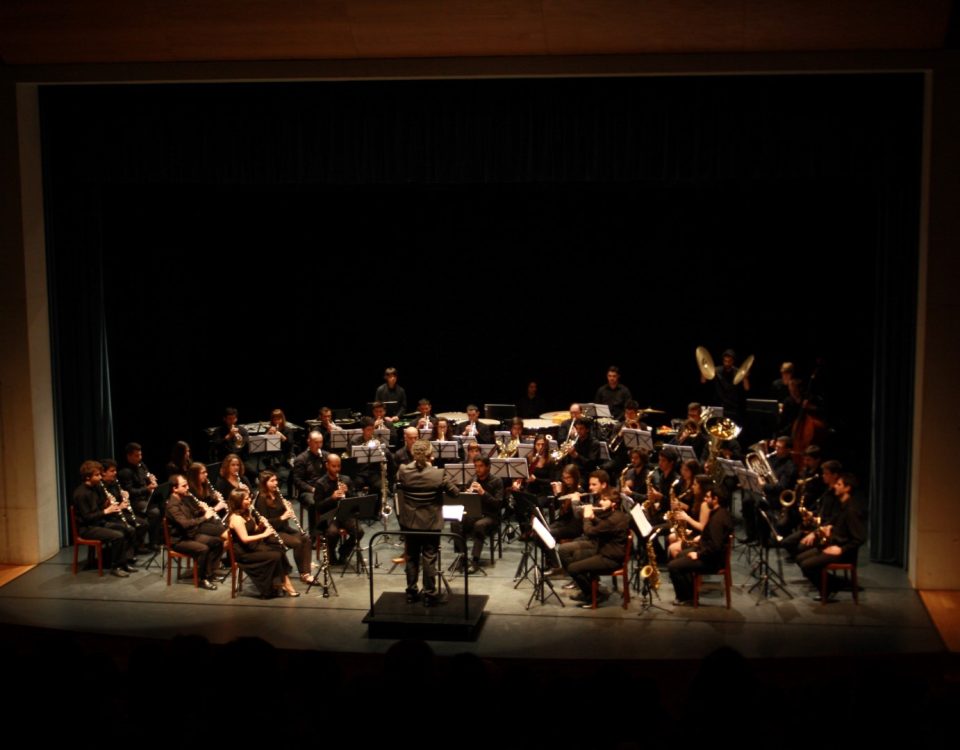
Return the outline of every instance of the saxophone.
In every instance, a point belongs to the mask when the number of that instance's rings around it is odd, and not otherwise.
[[[508,458],[513,457],[518,453],[519,439],[512,436],[509,441],[505,444],[501,438],[497,438],[495,442],[499,451],[499,458]]]
[[[640,578],[648,583],[649,587],[655,590],[659,590],[660,586],[660,576],[653,544],[653,535],[647,538],[646,547],[647,563],[640,571]]]
[[[666,515],[667,521],[670,525],[670,530],[681,544],[681,548],[689,546],[687,521],[680,515],[682,511],[678,508],[675,509],[679,501],[675,493],[675,487],[681,481],[678,477],[671,485],[669,490],[670,504],[670,509]]]
[[[652,479],[654,470],[651,470],[647,473],[645,481],[647,490],[647,494],[642,506],[644,510],[649,510],[654,509],[654,502],[650,494],[654,491]]]

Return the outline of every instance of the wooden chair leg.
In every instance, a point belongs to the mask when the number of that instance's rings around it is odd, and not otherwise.
[[[701,576],[695,572],[693,582],[693,604],[694,608],[699,607],[699,598],[701,582]]]

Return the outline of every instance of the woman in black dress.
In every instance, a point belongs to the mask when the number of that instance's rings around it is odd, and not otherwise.
[[[252,499],[249,492],[234,490],[228,497],[229,514],[228,524],[234,543],[234,555],[240,567],[254,583],[263,598],[270,598],[281,593],[294,597],[301,595],[293,587],[288,575],[291,567],[286,557],[285,550],[277,539],[276,532],[265,519],[255,517],[252,508]]]
[[[248,486],[244,477],[244,466],[238,454],[232,453],[225,456],[220,466],[219,477],[216,484],[216,488],[224,497],[228,497],[235,490],[244,490],[252,492],[252,489]]]
[[[260,473],[258,483],[259,490],[255,506],[258,511],[272,526],[276,530],[286,547],[291,549],[302,581],[308,583],[313,579],[310,574],[312,546],[310,538],[299,525],[291,505],[282,496],[279,491],[279,482],[277,474],[270,470],[265,470]]]

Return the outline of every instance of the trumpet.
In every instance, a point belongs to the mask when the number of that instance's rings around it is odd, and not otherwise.
[[[241,450],[244,444],[244,438],[238,427],[235,424],[231,426],[230,434],[233,435],[233,443],[236,450]]]

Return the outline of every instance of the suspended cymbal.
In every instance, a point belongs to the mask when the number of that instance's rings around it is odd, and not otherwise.
[[[702,376],[707,380],[713,380],[716,375],[716,368],[712,357],[709,351],[704,346],[698,346],[695,353],[698,368]]]
[[[748,374],[754,362],[755,357],[751,353],[744,361],[738,369],[734,377],[733,382],[735,385],[740,383]]]
[[[665,410],[657,409],[651,407],[647,407],[639,410],[640,414],[666,414]]]
[[[570,418],[570,411],[554,411],[552,412],[547,412],[540,415],[541,419],[551,420],[553,423],[558,425]]]
[[[467,421],[468,415],[464,412],[442,412],[435,415],[439,418],[445,419],[451,422]]]

